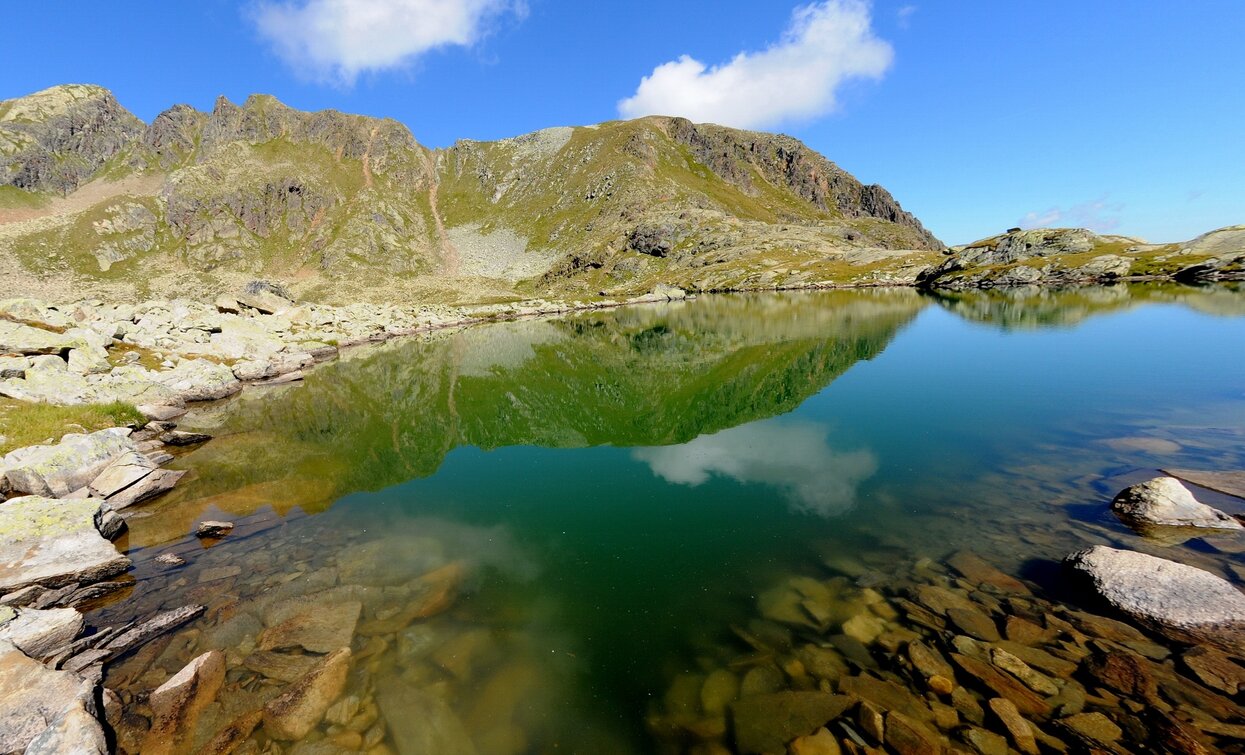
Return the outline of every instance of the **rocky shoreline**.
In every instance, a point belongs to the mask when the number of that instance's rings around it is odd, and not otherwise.
[[[1112,608],[1185,650],[1174,655],[1144,633],[1111,619],[1074,613],[968,553],[939,564],[918,564],[881,580],[876,573],[841,574],[788,583],[761,601],[763,628],[736,632],[750,651],[691,681],[679,681],[649,723],[654,734],[673,748],[697,752],[855,752],[885,745],[898,752],[936,752],[955,747],[985,753],[1096,750],[1125,751],[1153,736],[1169,737],[1184,752],[1205,752],[1206,742],[1238,739],[1238,724],[1210,724],[1188,712],[1206,708],[1245,722],[1245,710],[1221,696],[1245,686],[1245,600],[1233,585],[1206,572],[1147,555],[1099,548],[1069,556],[1069,575],[1081,575]],[[116,306],[91,301],[61,308],[30,300],[0,301],[0,353],[6,353],[0,396],[51,403],[130,401],[148,418],[146,424],[66,435],[58,441],[11,451],[0,462],[0,526],[7,537],[0,566],[0,738],[7,752],[111,752],[110,734],[124,718],[121,699],[103,687],[104,666],[204,613],[206,605],[191,603],[83,637],[81,607],[124,588],[130,561],[110,543],[123,534],[131,507],[170,491],[184,472],[165,468],[175,448],[211,440],[175,427],[188,405],[233,396],[245,386],[294,381],[348,347],[478,322],[685,298],[685,292],[669,286],[630,300],[561,304],[541,301],[454,310],[298,305],[272,286],[260,285],[208,305],[182,301]],[[348,640],[286,682],[290,689],[234,728],[221,731],[221,752],[229,752],[261,724],[277,739],[297,739],[323,720],[353,662]],[[1141,533],[1178,543],[1203,529],[1240,530],[1237,520],[1200,504],[1176,480],[1162,478],[1121,492],[1114,510]],[[152,722],[142,751],[173,751],[221,685],[228,659],[208,652],[162,683],[145,703]],[[1099,666],[1144,666],[1142,682],[1099,678]],[[957,593],[931,606],[924,586]],[[1141,716],[1128,702],[1158,706],[1161,716]],[[1155,678],[1162,696],[1135,692]],[[42,694],[36,706],[26,698],[33,684]],[[229,535],[223,522],[204,537]],[[1170,592],[1147,601],[1157,583]]]

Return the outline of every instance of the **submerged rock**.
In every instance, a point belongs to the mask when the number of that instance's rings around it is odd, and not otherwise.
[[[1065,562],[1072,570],[1089,578],[1098,594],[1114,607],[1149,628],[1181,640],[1203,641],[1233,652],[1245,652],[1245,595],[1227,581],[1203,570],[1141,553],[1118,550],[1102,545],[1069,555]]]
[[[326,656],[318,666],[290,685],[282,694],[265,705],[263,711],[263,722],[265,731],[270,737],[280,740],[297,740],[306,736],[323,718],[328,708],[340,695],[344,689],[350,665],[351,653],[350,648],[342,648]],[[400,711],[394,717],[410,715],[414,711]]]
[[[131,563],[97,529],[102,503],[97,499],[60,500],[33,496],[11,499],[0,506],[0,592],[10,592],[29,585],[56,587],[76,582],[94,582],[125,571]]]
[[[388,676],[379,680],[377,686],[377,700],[397,750],[404,755],[475,755],[476,750],[462,722],[445,701],[439,697],[411,686],[398,677]]]
[[[194,659],[175,675],[150,694],[149,703],[152,710],[152,725],[142,745],[144,755],[162,755],[186,752],[192,748],[195,729],[200,713],[214,700],[224,681],[225,661],[223,653],[213,650]]]
[[[738,750],[744,753],[782,752],[790,740],[811,734],[852,707],[854,699],[846,695],[836,695],[820,692],[787,691],[746,697],[732,704],[735,742]]]
[[[295,608],[281,612],[290,614],[262,632],[257,639],[257,649],[262,650],[273,650],[300,647],[312,652],[327,653],[337,648],[350,645],[362,607],[360,601],[344,601],[325,606],[311,596],[293,601]]]
[[[1237,520],[1221,511],[1199,502],[1181,482],[1173,477],[1158,477],[1125,489],[1116,496],[1111,505],[1113,511],[1121,520],[1144,535],[1155,536],[1161,540],[1178,542],[1201,535],[1197,530],[1240,531],[1245,528]]]

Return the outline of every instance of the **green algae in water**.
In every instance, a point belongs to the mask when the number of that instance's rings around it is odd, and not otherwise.
[[[153,659],[137,656],[110,669],[108,683],[130,698],[152,688],[209,646],[227,651],[229,700],[200,722],[200,739],[279,692],[284,683],[255,670],[258,639],[285,602],[359,600],[363,609],[351,643],[357,660],[345,693],[365,719],[322,722],[311,737],[382,737],[401,752],[471,745],[478,752],[645,752],[655,750],[681,678],[701,679],[746,648],[735,629],[754,627],[773,588],[795,577],[908,579],[914,564],[968,547],[1059,598],[1058,559],[1090,542],[1147,547],[1105,512],[1114,490],[1164,467],[1239,469],[1245,464],[1245,295],[1236,287],[1123,286],[1069,291],[976,292],[930,297],[906,290],[705,297],[697,301],[481,327],[358,351],[291,386],[213,406],[194,421],[218,437],[182,460],[194,475],[130,527],[137,565],[134,598],[90,617],[100,624],[191,601],[206,602],[210,612]],[[169,574],[148,560],[202,517],[239,519],[239,535],[207,550],[178,545],[192,565]],[[430,600],[417,578],[454,563],[465,575],[445,609],[394,628],[384,622]],[[1240,558],[1231,543],[1200,541],[1163,554],[1234,579]],[[861,596],[845,588],[832,613]],[[711,728],[714,719],[697,710],[694,725]],[[420,731],[446,738],[428,744]]]

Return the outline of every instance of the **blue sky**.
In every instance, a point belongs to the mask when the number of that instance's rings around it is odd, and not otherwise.
[[[261,91],[301,109],[331,108],[399,119],[425,144],[444,147],[459,138],[493,139],[551,126],[592,123],[652,111],[786,132],[798,137],[865,181],[883,184],[946,243],[963,243],[1015,225],[1080,225],[1162,241],[1185,239],[1213,228],[1245,221],[1245,4],[1238,0],[1196,0],[1178,5],[1117,0],[1022,2],[1008,0],[902,1],[823,0],[812,4],[750,0],[623,1],[503,0],[200,0],[191,4],[134,0],[124,3],[13,2],[0,55],[0,99],[63,82],[97,83],[113,90],[123,104],[146,121],[177,101],[208,110],[218,94],[237,101]]]

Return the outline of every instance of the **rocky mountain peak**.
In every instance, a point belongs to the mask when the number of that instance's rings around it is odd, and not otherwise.
[[[8,184],[24,189],[67,194],[89,179],[109,160],[142,134],[143,123],[119,104],[110,91],[94,85],[71,84],[53,87],[22,97],[0,102],[0,185]]]

